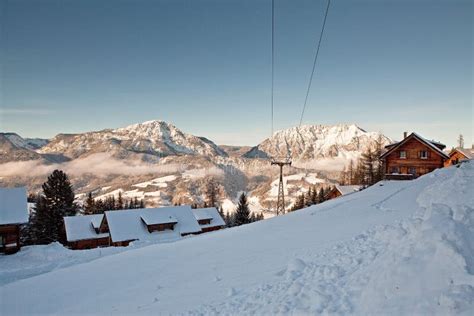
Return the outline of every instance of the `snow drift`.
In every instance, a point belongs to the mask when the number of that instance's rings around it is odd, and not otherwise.
[[[279,217],[239,227],[193,237],[170,244],[158,244],[126,251],[9,283],[0,287],[0,314],[144,314],[359,314],[363,315],[396,314],[474,314],[474,165],[471,161],[460,166],[439,170],[413,181],[392,181],[382,182],[362,191]],[[22,252],[15,255],[21,261]]]

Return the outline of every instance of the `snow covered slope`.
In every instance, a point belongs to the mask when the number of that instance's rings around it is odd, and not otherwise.
[[[226,153],[211,141],[203,137],[199,137],[184,133],[173,125],[160,120],[154,120],[128,126],[123,128],[113,129],[108,129],[100,131],[77,134],[60,134],[55,137],[45,146],[41,148],[41,153],[60,153],[70,158],[77,158],[83,155],[89,155],[93,153],[106,152],[110,152],[114,153],[116,157],[126,157],[128,153],[137,153],[154,155],[159,157],[184,154],[194,155],[217,156],[227,156]]]
[[[461,166],[439,170],[413,181],[398,181],[382,182],[362,191],[293,213],[248,225],[193,237],[175,243],[154,245],[128,251],[7,284],[0,288],[0,314],[115,314],[133,314],[180,313],[200,315],[206,314],[313,314],[317,313],[374,315],[387,314],[472,314],[474,310],[474,167],[472,161]]]
[[[384,144],[388,144],[391,140],[379,133],[373,132],[367,132],[356,125],[340,124],[335,126],[315,125],[306,125],[299,127],[294,127],[276,132],[272,137],[265,140],[245,154],[244,156],[250,158],[260,157],[264,158],[269,157],[285,157],[290,154],[293,159],[300,159],[305,160],[323,158],[330,158],[339,157],[349,159],[357,158],[368,146],[372,146],[379,139]]]

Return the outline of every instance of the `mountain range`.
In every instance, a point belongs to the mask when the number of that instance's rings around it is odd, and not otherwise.
[[[281,130],[254,147],[218,145],[206,138],[185,133],[172,124],[157,119],[120,128],[74,134],[60,134],[49,140],[24,138],[14,133],[0,133],[0,185],[27,185],[31,191],[38,191],[49,170],[60,167],[70,174],[79,199],[89,192],[94,192],[97,197],[121,193],[127,197],[144,198],[148,204],[157,205],[176,203],[201,203],[205,198],[205,185],[213,177],[218,184],[222,204],[231,211],[240,192],[247,191],[254,210],[271,209],[273,201],[276,197],[277,170],[269,165],[269,158],[291,157],[295,163],[287,172],[285,180],[289,204],[298,193],[302,193],[311,185],[325,186],[334,182],[338,175],[337,170],[351,159],[357,159],[364,150],[378,142],[389,143],[390,139],[379,133],[366,131],[354,124],[322,125],[308,125]]]

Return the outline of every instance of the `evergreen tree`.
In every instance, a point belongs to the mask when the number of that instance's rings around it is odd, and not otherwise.
[[[321,203],[325,201],[325,197],[326,191],[325,193],[324,187],[321,187],[320,191],[319,189],[318,198],[318,203]]]
[[[116,209],[120,210],[124,209],[124,204],[121,191],[119,191],[118,198],[117,202]]]
[[[312,195],[313,195],[312,191],[312,187],[310,186],[308,190],[307,195],[305,201],[305,205],[307,206],[311,206],[312,204]]]
[[[64,241],[63,228],[63,216],[75,216],[78,210],[78,205],[74,202],[75,196],[72,187],[67,175],[63,171],[55,170],[48,178],[47,182],[42,185],[43,193],[37,201],[32,218],[31,231],[35,243],[44,244],[56,241]]]
[[[140,205],[138,201],[138,199],[136,196],[134,199],[133,205],[135,206],[132,208],[136,209],[140,207]]]
[[[142,199],[141,198],[139,208],[145,208],[144,200]]]
[[[316,187],[317,186],[313,186],[313,188],[311,198],[311,204],[314,205],[318,203],[318,193]]]
[[[207,181],[205,196],[206,194],[206,201],[207,207],[217,207],[218,201],[218,187],[214,179],[211,178],[208,182]]]
[[[354,163],[352,159],[351,159],[349,163],[348,170],[348,183],[349,185],[353,185],[354,183]]]
[[[250,223],[250,212],[248,204],[247,197],[245,193],[242,193],[239,199],[238,207],[237,207],[234,218],[233,223],[236,227],[241,225]]]
[[[103,200],[101,199],[97,199],[95,202],[95,208],[96,214],[103,214],[105,212],[106,208],[106,206]]]
[[[83,212],[85,215],[89,215],[96,214],[97,212],[96,208],[96,204],[91,192],[89,192],[89,193],[83,207]]]

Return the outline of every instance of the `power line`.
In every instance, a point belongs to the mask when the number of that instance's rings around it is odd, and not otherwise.
[[[273,136],[274,126],[274,0],[272,0],[272,22],[271,43],[271,133],[270,137]]]
[[[319,39],[315,56],[308,86],[304,103],[300,120],[299,127],[302,125],[303,118],[305,111],[309,94],[312,83],[313,78],[318,57],[322,40],[323,35],[327,18],[330,4],[330,0],[328,0],[323,23]]]

